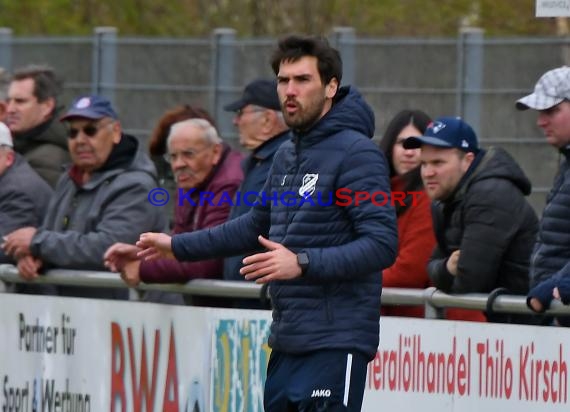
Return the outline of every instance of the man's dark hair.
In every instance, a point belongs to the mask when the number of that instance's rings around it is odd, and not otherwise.
[[[57,104],[57,99],[62,90],[62,82],[56,75],[52,67],[45,65],[37,65],[33,64],[16,69],[12,76],[12,81],[19,81],[27,79],[32,79],[34,82],[34,95],[40,103],[52,98],[53,98]]]
[[[280,39],[278,46],[273,54],[271,60],[271,65],[275,74],[278,74],[281,62],[294,62],[306,56],[316,57],[317,61],[317,66],[322,84],[326,85],[335,77],[340,85],[342,77],[342,60],[339,52],[329,45],[325,37],[310,36],[291,35]]]

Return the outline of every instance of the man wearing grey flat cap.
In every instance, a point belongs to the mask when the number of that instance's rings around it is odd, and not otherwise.
[[[537,240],[532,254],[530,272],[531,286],[535,286],[541,282],[554,277],[570,276],[570,100],[570,67],[564,66],[548,71],[543,74],[535,85],[534,92],[516,101],[516,109],[523,110],[532,109],[538,111],[537,124],[542,130],[548,143],[559,151],[561,159],[560,168],[546,201],[546,205],[541,218]],[[568,319],[562,323],[567,324]]]
[[[139,143],[135,137],[124,134],[116,112],[108,100],[100,96],[84,96],[77,99],[60,121],[67,123],[69,151],[73,162],[59,181],[42,225],[39,229],[29,227],[20,229],[8,235],[3,246],[5,253],[17,259],[21,277],[31,280],[38,276],[39,268],[54,267],[87,270],[105,270],[103,256],[108,247],[117,242],[134,243],[142,230],[165,230],[166,224],[161,209],[153,206],[147,200],[149,191],[157,186],[155,168],[149,157],[138,149]],[[59,294],[86,297],[125,298],[128,294],[124,291],[69,288],[59,288]]]

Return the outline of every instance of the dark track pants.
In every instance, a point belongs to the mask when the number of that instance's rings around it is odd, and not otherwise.
[[[294,355],[273,351],[270,356],[265,387],[264,404],[265,412],[359,412],[361,408],[365,384],[368,360],[366,356],[359,352],[349,352],[341,350],[322,350],[300,355]]]

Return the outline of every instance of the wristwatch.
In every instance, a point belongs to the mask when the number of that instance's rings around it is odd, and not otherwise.
[[[309,265],[309,258],[308,254],[304,252],[299,252],[301,253],[297,253],[297,262],[300,267],[301,267],[302,273],[301,275],[304,275]]]

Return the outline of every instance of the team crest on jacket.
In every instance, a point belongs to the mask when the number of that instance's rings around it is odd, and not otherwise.
[[[304,175],[302,180],[302,184],[298,192],[300,196],[306,198],[314,193],[316,188],[316,184],[318,180],[319,174],[314,174],[309,173]]]

